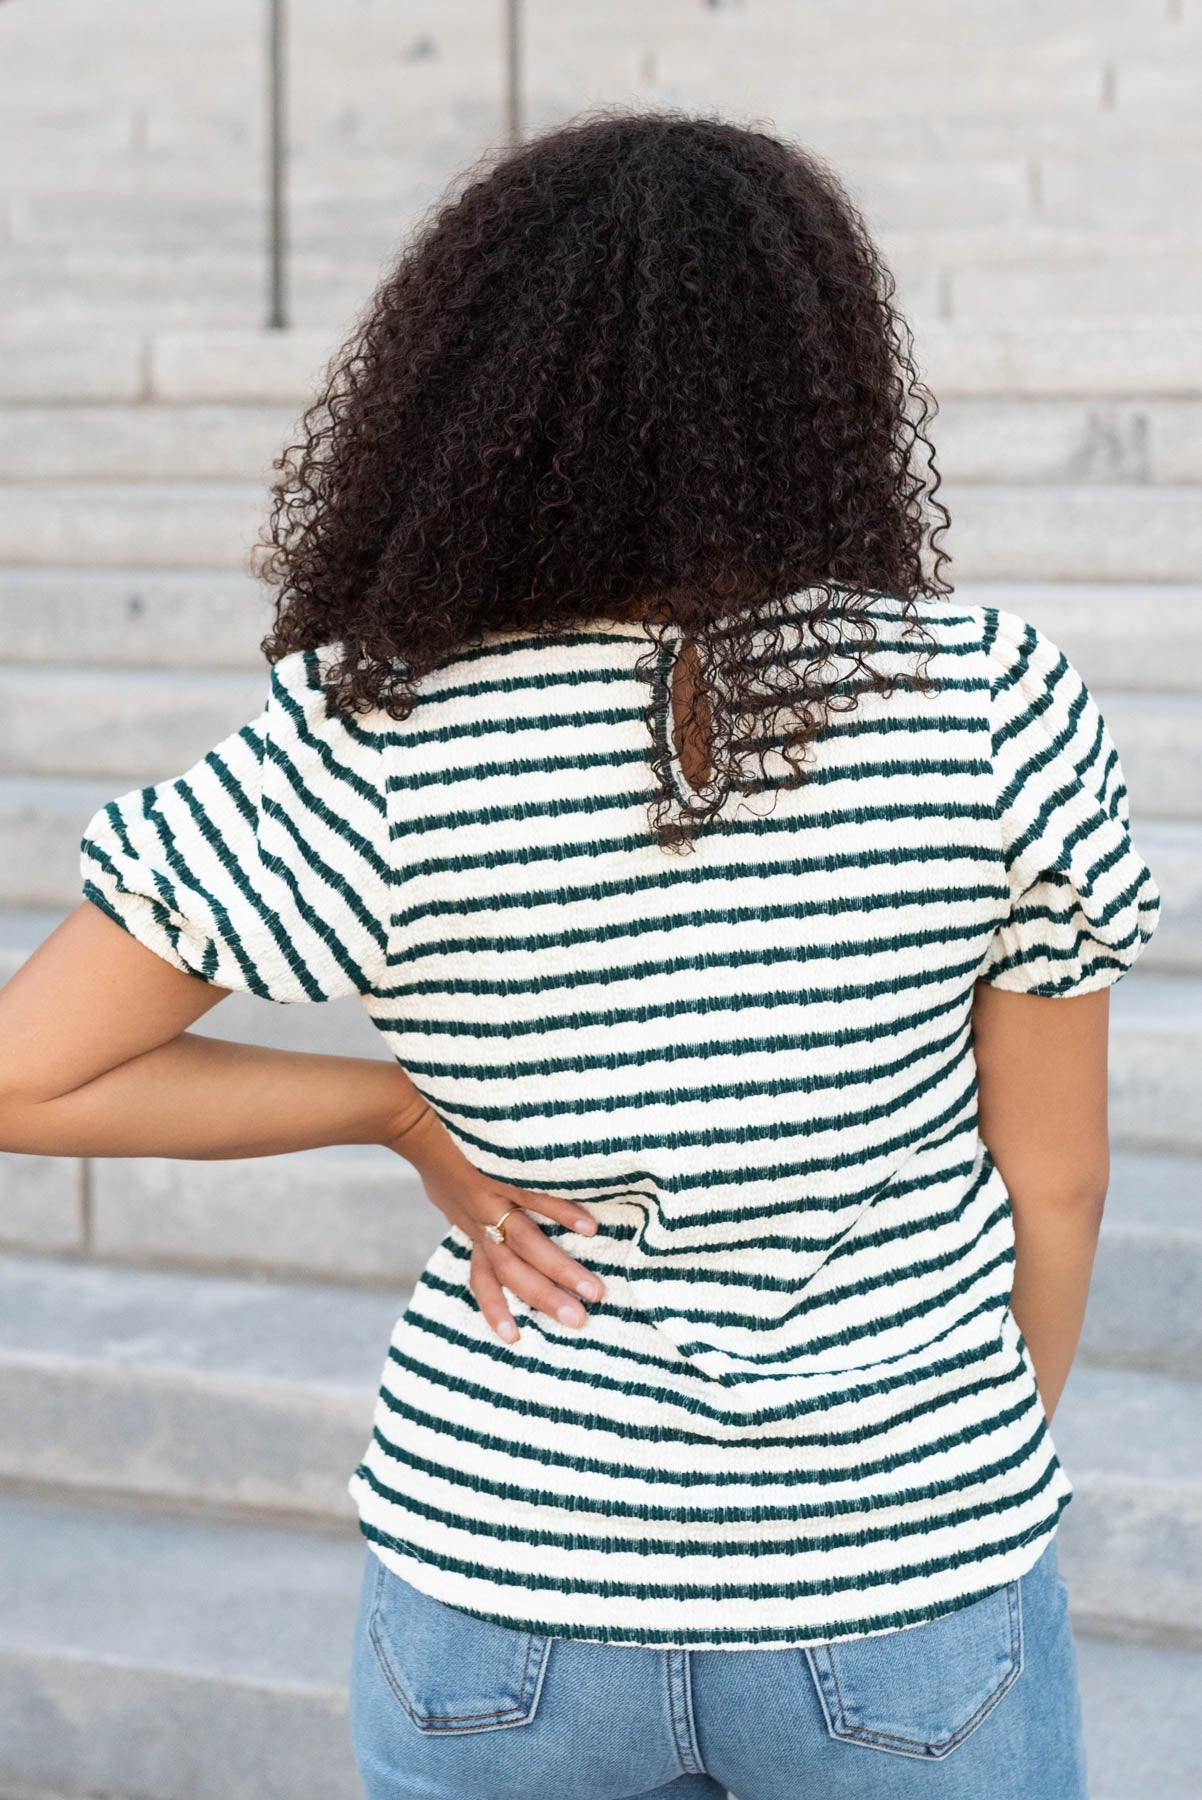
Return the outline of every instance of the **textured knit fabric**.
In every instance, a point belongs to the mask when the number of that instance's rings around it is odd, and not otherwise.
[[[1130,839],[1126,793],[1114,745],[1083,679],[1046,635],[1014,614],[952,602],[919,604],[940,648],[926,669],[939,691],[862,692],[855,711],[834,713],[801,788],[732,798],[689,855],[664,853],[647,831],[651,778],[639,625],[595,620],[554,639],[495,633],[425,679],[412,716],[342,718],[325,707],[319,650],[278,662],[263,712],[181,776],[122,796],[95,813],[82,840],[85,893],[152,950],[204,979],[288,1003],[359,993],[384,1040],[474,1163],[493,1177],[582,1201],[599,1221],[596,1238],[543,1227],[606,1283],[581,1330],[512,1300],[521,1340],[503,1345],[467,1290],[470,1239],[451,1227],[432,1254],[388,1348],[371,1438],[349,1484],[366,1538],[396,1574],[463,1611],[539,1633],[670,1647],[777,1647],[888,1632],[964,1606],[1035,1565],[1072,1493],[1042,1410],[1029,1352],[1009,1308],[1014,1239],[1008,1194],[978,1134],[970,1017],[975,982],[1047,996],[1087,993],[1118,980],[1153,932],[1158,889]],[[880,667],[913,668],[895,599],[879,598]],[[778,609],[789,633],[804,595]],[[671,748],[665,685],[658,734]]]

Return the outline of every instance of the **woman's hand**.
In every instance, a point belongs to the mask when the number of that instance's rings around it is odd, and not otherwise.
[[[427,1107],[411,1122],[403,1122],[388,1145],[414,1164],[432,1203],[473,1242],[469,1286],[487,1322],[505,1342],[514,1342],[520,1334],[505,1297],[505,1288],[529,1305],[568,1325],[583,1327],[588,1316],[578,1296],[599,1301],[604,1291],[599,1278],[552,1242],[529,1215],[536,1214],[587,1236],[596,1232],[596,1221],[575,1202],[518,1187],[482,1174],[460,1150],[433,1110]],[[503,1244],[494,1243],[484,1226],[497,1223],[506,1212]]]

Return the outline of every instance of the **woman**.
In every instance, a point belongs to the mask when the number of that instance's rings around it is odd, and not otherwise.
[[[944,1795],[1066,1800],[1085,1793],[1074,1650],[1054,1532],[1072,1490],[1048,1432],[1080,1331],[1106,1181],[1106,995],[1153,932],[1158,891],[1130,840],[1123,778],[1106,728],[1079,674],[1040,629],[1003,610],[948,601],[936,479],[913,466],[931,414],[885,269],[838,181],[797,148],[711,118],[600,113],[544,135],[475,175],[410,244],[284,459],[263,569],[279,590],[263,710],[183,775],[112,800],[83,833],[84,901],[9,985],[7,1143],[51,1155],[260,1156],[346,1141],[384,1143],[413,1164],[448,1224],[389,1345],[371,1439],[349,1483],[367,1545],[350,1691],[356,1755],[367,1795],[472,1800]],[[231,988],[290,1003],[360,994],[393,1062],[273,1052],[186,1033]]]

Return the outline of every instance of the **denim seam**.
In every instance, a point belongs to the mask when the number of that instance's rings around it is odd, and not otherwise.
[[[668,1693],[669,1713],[677,1755],[683,1773],[704,1773],[695,1734],[695,1726],[692,1712],[689,1655],[688,1650],[666,1650],[664,1654]]]
[[[839,1711],[837,1735],[886,1749],[901,1749],[933,1756],[944,1756],[958,1746],[980,1722],[1017,1678],[1022,1666],[1021,1602],[1018,1578],[1006,1584],[1011,1664],[995,1687],[984,1698],[970,1718],[944,1743],[937,1749],[927,1740],[878,1731],[850,1724],[838,1679],[836,1662],[827,1649],[826,1665],[836,1694]]]

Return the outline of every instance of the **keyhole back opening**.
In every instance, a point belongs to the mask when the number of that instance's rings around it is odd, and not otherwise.
[[[682,639],[677,646],[672,665],[670,681],[673,745],[678,764],[690,787],[698,794],[711,779],[711,717],[707,697],[701,688],[699,659],[695,643],[690,639]],[[689,717],[694,695],[698,696],[696,715],[690,724]]]

